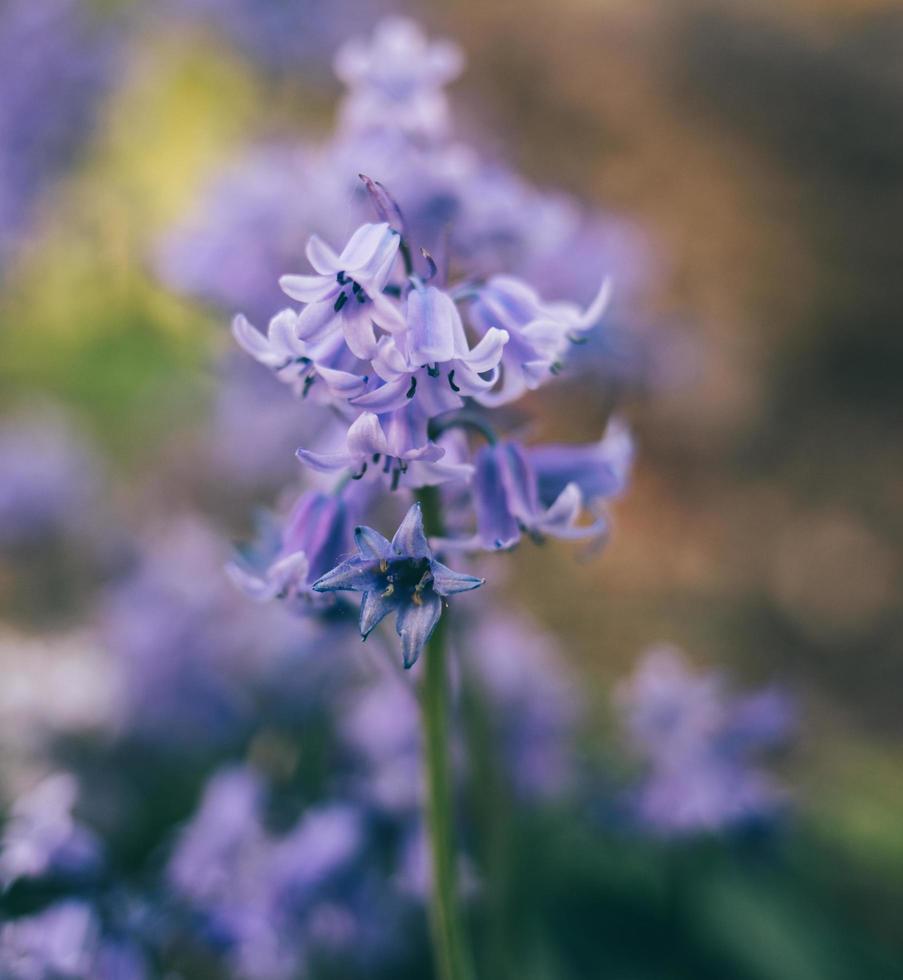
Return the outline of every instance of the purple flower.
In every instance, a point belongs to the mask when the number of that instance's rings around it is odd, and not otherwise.
[[[101,862],[101,843],[90,830],[77,822],[72,813],[79,793],[77,782],[71,774],[60,772],[46,778],[24,795],[14,801],[0,841],[0,884],[8,885],[20,878],[35,878],[51,875],[80,876],[95,871]]]
[[[410,509],[390,542],[372,528],[360,526],[355,529],[355,539],[360,555],[344,562],[318,580],[313,587],[316,591],[349,590],[363,593],[360,610],[360,631],[364,639],[389,613],[396,612],[396,631],[401,638],[404,666],[410,669],[429,639],[441,615],[443,599],[453,594],[474,589],[485,583],[483,579],[453,571],[435,560],[424,533],[420,505],[415,503]]]
[[[446,450],[441,446],[427,439],[425,416],[415,430],[410,416],[401,411],[378,416],[370,412],[364,412],[348,427],[345,450],[331,453],[301,449],[297,451],[298,458],[314,470],[330,473],[350,470],[353,479],[361,479],[369,472],[382,475],[391,481],[392,490],[402,486],[413,488],[435,485],[454,480],[469,480],[474,468],[466,463],[445,460]]]
[[[583,509],[584,499],[577,483],[568,483],[548,506],[540,499],[538,478],[523,448],[515,442],[501,442],[485,446],[476,455],[472,489],[477,528],[476,534],[470,538],[449,540],[443,543],[456,548],[497,550],[513,548],[525,533],[538,542],[547,535],[573,540],[600,536],[606,532],[607,523],[600,516],[591,525],[580,526],[576,523]]]
[[[207,922],[207,931],[226,948],[235,973],[259,980],[278,980],[302,974],[309,947],[323,938],[323,908],[344,912],[343,921],[353,926],[356,919],[349,915],[343,893],[335,888],[361,854],[363,825],[358,811],[345,804],[329,803],[307,809],[293,829],[278,838],[269,833],[262,822],[267,790],[260,777],[246,766],[220,770],[207,783],[197,812],[181,833],[167,870],[172,886]]]
[[[287,275],[280,278],[280,286],[289,297],[306,304],[295,325],[296,336],[305,341],[323,340],[340,330],[351,353],[362,360],[371,359],[376,349],[375,325],[389,331],[404,329],[404,323],[397,308],[382,292],[390,277],[399,250],[400,236],[386,223],[364,225],[357,229],[339,256],[315,234],[309,239],[306,254],[317,275]]]
[[[463,58],[457,46],[447,41],[429,42],[417,24],[405,18],[393,17],[379,22],[370,42],[360,39],[349,40],[337,53],[334,64],[336,74],[346,85],[349,91],[342,109],[342,120],[346,128],[357,131],[383,127],[404,129],[416,134],[440,137],[448,127],[448,106],[442,89],[459,74],[463,66]]]
[[[430,417],[462,407],[462,395],[476,396],[489,392],[494,386],[508,336],[505,330],[489,328],[476,346],[470,348],[456,304],[446,292],[415,281],[407,299],[405,328],[394,335],[381,337],[372,357],[373,369],[384,383],[373,391],[351,398],[352,404],[359,408],[382,413],[403,410],[415,397]]]
[[[774,817],[785,798],[773,779],[754,764],[754,756],[787,738],[792,717],[788,701],[775,690],[744,698],[730,697],[719,674],[692,675],[680,653],[667,647],[647,652],[632,678],[620,686],[617,695],[627,733],[640,756],[647,762],[648,773],[635,794],[634,808],[638,818],[650,830],[667,836],[711,832]]]
[[[610,421],[601,439],[596,443],[585,445],[542,445],[528,448],[525,452],[528,462],[537,475],[540,500],[547,503],[554,501],[570,483],[579,487],[584,500],[588,502],[619,496],[626,488],[634,456],[634,444],[628,428],[622,420],[615,418]]]
[[[499,388],[478,394],[477,400],[486,405],[502,405],[518,398],[527,391],[539,387],[561,368],[570,344],[581,340],[583,334],[598,324],[608,303],[610,288],[608,280],[603,283],[592,303],[583,311],[570,302],[547,303],[542,301],[534,290],[519,279],[509,276],[496,276],[475,291],[475,299],[470,308],[470,321],[478,331],[488,336],[489,331],[502,327],[509,339],[502,355],[502,382]]]
[[[269,520],[263,521],[256,545],[231,562],[227,568],[230,577],[249,596],[263,602],[277,598],[292,601],[309,600],[311,596],[311,583],[335,565],[348,550],[351,538],[351,525],[346,504],[342,496],[307,491],[297,499],[281,531]]]

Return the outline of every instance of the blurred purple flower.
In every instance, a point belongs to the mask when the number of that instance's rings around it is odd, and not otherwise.
[[[390,542],[371,527],[358,526],[354,535],[359,555],[345,561],[320,578],[312,587],[317,591],[353,591],[362,593],[360,612],[360,631],[364,639],[390,613],[396,613],[396,630],[402,641],[404,668],[413,666],[436,626],[441,615],[443,600],[451,595],[472,590],[484,584],[483,579],[453,571],[434,559],[423,529],[423,519],[419,503],[415,503],[410,509]]]
[[[626,730],[637,752],[647,762],[648,774],[637,791],[634,803],[638,819],[651,830],[667,836],[711,832],[773,818],[784,804],[784,795],[772,778],[755,764],[754,756],[788,738],[794,715],[785,695],[773,690],[743,698],[730,697],[719,674],[692,675],[681,653],[669,648],[656,648],[646,654],[632,677],[618,688],[617,697]]]
[[[182,832],[169,863],[168,875],[174,890],[199,914],[207,920],[207,932],[226,952],[237,974],[256,980],[277,980],[298,975],[304,968],[305,958],[318,943],[336,938],[326,927],[325,914],[335,924],[340,918],[348,931],[355,931],[355,919],[339,883],[361,853],[362,827],[358,812],[342,804],[327,804],[308,809],[290,832],[276,838],[263,826],[262,817],[267,791],[259,776],[250,769],[238,767],[219,771],[209,780],[196,813]]]
[[[243,733],[256,719],[255,699],[263,697],[294,701],[297,712],[309,701],[310,672],[335,671],[338,659],[313,656],[321,632],[313,622],[293,620],[274,607],[237,602],[234,590],[223,571],[229,556],[217,534],[194,519],[174,520],[144,548],[134,572],[123,577],[112,590],[103,612],[103,624],[109,647],[116,658],[121,684],[121,725],[125,731],[188,749],[209,746]],[[325,690],[326,678],[322,676],[320,694]]]
[[[0,271],[14,246],[28,230],[38,198],[46,185],[73,163],[80,148],[89,140],[99,101],[111,77],[115,48],[113,32],[80,0],[7,0],[0,8],[0,127]]]
[[[98,495],[99,483],[97,462],[88,446],[60,414],[52,411],[39,411],[7,418],[0,425],[0,540],[0,550],[36,545],[58,536],[71,536],[96,530],[94,504]]]
[[[448,128],[449,114],[444,87],[461,73],[464,59],[459,48],[449,41],[429,41],[416,22],[400,17],[389,17],[378,23],[370,40],[358,38],[347,41],[337,52],[334,63],[335,72],[349,90],[342,111],[342,123],[348,130],[359,131],[374,128],[401,128],[415,135],[442,136]]]
[[[87,902],[77,899],[65,899],[36,914],[7,920],[0,927],[0,972],[5,980],[147,980],[150,976],[144,957],[128,940],[103,936],[99,917]]]
[[[21,878],[37,878],[47,876],[82,876],[97,871],[102,859],[102,845],[94,833],[74,819],[73,811],[78,795],[78,786],[74,776],[68,773],[60,772],[47,777],[13,802],[0,841],[0,885],[7,886]]]
[[[459,645],[468,670],[479,686],[489,724],[500,751],[506,772],[520,796],[532,799],[557,798],[574,787],[576,777],[575,737],[585,708],[577,682],[570,674],[553,640],[526,616],[484,611],[475,622],[471,621],[466,640]]]

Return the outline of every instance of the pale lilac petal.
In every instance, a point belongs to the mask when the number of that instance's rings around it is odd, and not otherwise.
[[[443,459],[435,462],[423,461],[415,461],[410,463],[406,472],[401,479],[401,483],[408,488],[414,489],[430,486],[436,486],[452,482],[470,482],[475,468],[468,463],[447,462]]]
[[[431,553],[427,540],[424,533],[422,511],[419,503],[415,503],[410,508],[401,523],[392,540],[393,550],[400,555],[418,557],[429,557]]]
[[[348,451],[353,457],[369,459],[373,455],[378,454],[382,455],[389,454],[389,447],[384,432],[377,416],[370,412],[364,412],[349,428],[347,436],[347,443]]]
[[[276,367],[282,362],[273,355],[268,339],[254,327],[250,323],[244,315],[237,315],[232,322],[232,332],[236,341],[243,350],[256,360],[270,367]]]
[[[465,355],[459,358],[473,371],[481,374],[497,367],[501,361],[504,348],[509,339],[509,335],[507,331],[495,328],[490,328],[476,346]]]
[[[334,304],[330,299],[325,301],[310,303],[297,315],[296,327],[297,335],[300,339],[314,343],[322,339],[328,335],[338,315],[335,311]]]
[[[310,237],[306,249],[306,255],[311,265],[317,273],[323,276],[335,277],[342,269],[339,257],[335,251],[318,236],[315,234]]]
[[[332,394],[338,397],[350,399],[366,391],[366,382],[359,376],[349,372],[318,366],[317,373],[324,381]]]
[[[347,452],[329,453],[321,453],[299,448],[296,452],[296,457],[305,464],[318,472],[331,473],[349,468],[357,462],[358,458]]]
[[[411,376],[405,376],[394,381],[389,381],[373,391],[355,398],[351,401],[355,406],[366,409],[371,412],[384,413],[395,411],[404,407],[409,401],[407,394],[411,386]]]
[[[449,296],[436,288],[430,286],[413,290],[408,297],[407,320],[409,329],[410,357],[418,365],[441,363],[454,359],[457,353],[457,328],[463,336],[463,329],[457,309]]]
[[[362,360],[369,360],[375,353],[377,344],[375,332],[370,316],[370,311],[367,304],[362,305],[353,300],[342,312],[341,321],[346,344],[354,356]]]
[[[369,294],[372,305],[372,317],[375,323],[383,329],[392,333],[400,333],[406,330],[407,326],[406,321],[397,301],[379,291]]]
[[[340,286],[335,279],[321,276],[301,275],[283,275],[279,280],[280,287],[286,295],[297,301],[305,303],[312,303],[322,301],[337,295],[340,290]]]
[[[593,524],[582,527],[575,526],[583,507],[583,498],[578,486],[572,483],[567,486],[549,508],[534,521],[533,528],[559,537],[574,538],[592,537],[604,533],[606,526],[605,519],[599,518]]]
[[[585,331],[597,325],[604,314],[609,304],[612,291],[612,280],[607,277],[602,283],[598,292],[593,300],[574,325],[576,330]]]
[[[422,593],[420,604],[406,604],[399,609],[396,619],[396,631],[401,638],[404,667],[407,669],[413,666],[433,632],[442,612],[442,601],[438,595],[430,592]]]

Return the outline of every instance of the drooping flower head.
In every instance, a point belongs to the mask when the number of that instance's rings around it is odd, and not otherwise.
[[[457,593],[472,590],[484,584],[484,579],[452,571],[434,558],[424,532],[422,513],[418,502],[410,508],[391,542],[370,527],[358,526],[354,533],[359,555],[343,562],[314,583],[313,590],[326,592],[343,590],[361,592],[360,631],[364,639],[389,613],[396,612],[396,631],[401,638],[404,664],[407,669],[415,663],[437,624],[442,612],[443,599]]]

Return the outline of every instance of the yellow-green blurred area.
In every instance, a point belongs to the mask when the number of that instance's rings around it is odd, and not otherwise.
[[[879,0],[757,0],[570,0],[466,1],[407,6],[431,31],[456,38],[468,55],[468,71],[452,92],[456,114],[531,178],[635,218],[664,255],[664,270],[635,314],[673,324],[692,340],[698,363],[684,383],[629,396],[623,408],[635,431],[639,451],[631,491],[615,506],[614,536],[602,555],[585,558],[558,544],[519,549],[507,588],[557,635],[604,715],[611,686],[652,642],[678,643],[696,662],[726,667],[739,687],[778,680],[800,703],[801,730],[782,772],[810,842],[799,860],[846,916],[883,941],[895,941],[903,898],[903,607],[900,596],[903,543],[903,458],[900,453],[903,286],[903,114],[903,5]],[[160,487],[154,466],[174,438],[197,427],[209,411],[215,358],[232,344],[226,323],[157,283],[151,258],[160,235],[188,210],[216,166],[247,143],[276,134],[328,132],[338,83],[270,78],[228,45],[200,30],[183,34],[160,17],[130,44],[128,70],[113,88],[78,167],[45,198],[30,242],[8,272],[0,305],[0,385],[3,410],[40,397],[69,406],[107,453],[114,492],[137,510]],[[796,949],[782,949],[781,905],[719,878],[706,904],[718,935],[742,922],[750,946],[775,957],[774,976],[807,980],[817,957],[795,969]],[[568,441],[597,439],[610,403],[602,391],[547,387],[540,436]]]

